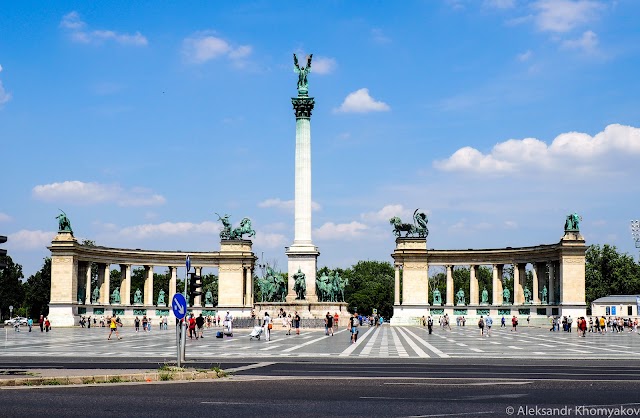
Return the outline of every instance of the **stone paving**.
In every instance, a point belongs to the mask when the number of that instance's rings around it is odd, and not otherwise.
[[[426,328],[411,326],[392,327],[385,325],[377,328],[361,327],[357,344],[350,344],[350,335],[344,328],[337,331],[334,336],[325,336],[324,330],[302,330],[300,335],[286,335],[285,331],[273,330],[271,341],[249,339],[249,329],[234,329],[234,337],[215,338],[215,334],[220,328],[205,329],[205,339],[187,340],[187,359],[224,360],[254,358],[294,358],[298,357],[347,359],[364,358],[515,358],[548,359],[640,359],[640,335],[634,332],[597,334],[588,332],[586,338],[579,337],[576,332],[550,332],[547,328],[531,327],[520,327],[516,333],[510,327],[493,329],[491,337],[481,337],[477,326],[454,327],[450,331],[435,327],[433,335],[429,335]],[[155,327],[152,332],[135,332],[131,326],[119,329],[123,339],[107,341],[108,328],[94,327],[90,329],[74,328],[53,329],[50,333],[41,333],[37,327],[30,334],[24,327],[20,333],[5,327],[0,344],[0,360],[21,359],[67,359],[75,357],[88,361],[109,358],[145,358],[172,361],[176,358],[175,327],[162,332]]]

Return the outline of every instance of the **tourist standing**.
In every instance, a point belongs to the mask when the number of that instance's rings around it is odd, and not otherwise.
[[[142,323],[143,331],[147,331],[148,320],[145,314],[142,319]]]
[[[338,328],[339,320],[339,316],[337,312],[334,315],[334,328],[337,332]]]
[[[193,339],[194,334],[197,340],[198,338],[198,337],[196,333],[196,322],[193,312],[190,316],[188,324],[189,336],[190,339]]]
[[[567,319],[567,326],[568,332],[572,332],[572,326],[573,320],[571,316],[569,315]]]
[[[286,316],[286,321],[287,335],[291,335],[292,322],[292,318],[291,314],[288,314],[287,318]]]
[[[134,328],[136,333],[139,332],[140,321],[137,315],[134,320]]]
[[[326,317],[327,331],[327,335],[333,336],[334,331],[333,330],[333,317],[328,311]]]
[[[269,312],[265,312],[263,321],[263,325],[266,339],[266,341],[270,341],[270,333],[272,326],[271,318],[270,317],[268,313]]]
[[[512,321],[512,331],[517,331],[518,320],[516,316],[514,315],[513,314]]]
[[[294,320],[294,326],[296,329],[296,335],[299,335],[300,333],[300,325],[301,319],[297,311],[295,311]]]
[[[233,317],[231,313],[230,315],[230,311],[227,311],[225,318],[225,320],[228,330],[229,334],[232,334],[232,327]]]
[[[203,338],[203,334],[204,322],[205,322],[204,318],[201,313],[200,313],[197,319],[196,318],[197,333],[197,337],[202,338]]]
[[[431,316],[428,316],[427,321],[428,333],[431,334],[432,334],[433,328],[433,320]]]
[[[356,343],[358,334],[358,327],[360,323],[358,318],[357,313],[354,313],[352,317],[350,319],[351,339],[351,344],[352,344]]]
[[[33,319],[31,318],[29,318],[27,322],[29,332],[32,332],[33,323]]]
[[[39,322],[39,324],[41,332],[45,331],[44,330],[44,319],[43,315],[40,315]]]

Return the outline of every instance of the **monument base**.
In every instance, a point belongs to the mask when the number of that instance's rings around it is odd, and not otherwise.
[[[50,320],[52,328],[59,327],[72,327],[78,324],[80,317],[77,313],[77,306],[70,304],[53,304],[49,303],[49,313],[46,317]]]
[[[295,280],[293,277],[299,270],[305,274],[306,290],[306,301],[313,303],[317,302],[316,285],[317,259],[320,253],[315,245],[309,244],[307,245],[294,243],[291,247],[287,247],[285,252],[288,258],[288,292],[286,298],[286,303],[295,303],[297,295],[294,289]]]
[[[328,313],[333,316],[337,313],[339,318],[338,326],[346,326],[350,315],[347,309],[348,304],[345,302],[313,302],[305,300],[296,300],[289,302],[261,302],[255,304],[256,317],[263,317],[265,312],[268,312],[272,319],[277,321],[281,307],[288,317],[290,313],[293,319],[296,311],[303,321],[302,326],[305,328],[311,328],[324,327],[324,319]]]
[[[417,325],[421,325],[421,320],[422,316],[428,317],[430,312],[430,306],[427,304],[423,305],[394,305],[393,314],[392,318],[390,319],[390,323],[392,326]]]

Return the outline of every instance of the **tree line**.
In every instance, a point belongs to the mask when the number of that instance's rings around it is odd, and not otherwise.
[[[343,278],[349,279],[345,291],[345,301],[350,312],[356,311],[367,315],[372,313],[374,309],[385,318],[389,318],[393,315],[394,292],[394,268],[390,262],[370,261],[360,261],[347,269],[322,267],[317,274],[339,273]],[[590,245],[586,253],[586,297],[587,307],[594,300],[604,296],[616,294],[640,294],[640,265],[631,255],[619,252],[615,246],[605,245]],[[41,315],[48,315],[48,303],[50,299],[51,277],[51,258],[46,257],[40,270],[24,280],[21,264],[14,263],[10,256],[5,256],[6,268],[0,270],[0,316],[4,319],[9,318],[9,305],[14,307],[13,314],[37,319]],[[470,270],[465,267],[457,267],[453,270],[454,290],[464,289],[468,303]],[[154,274],[154,286],[152,300],[156,302],[161,289],[169,296],[170,271]],[[492,270],[485,266],[479,266],[477,275],[480,293],[485,287],[489,294],[489,303],[492,296]],[[429,303],[433,303],[431,290],[438,287],[445,302],[446,291],[446,273],[439,272],[429,277],[430,285]],[[131,290],[132,294],[139,288],[144,295],[145,268],[137,267],[131,271]],[[205,274],[203,278],[203,292],[212,291],[216,307],[218,294],[218,277],[214,274]],[[120,284],[122,279],[120,270],[110,270],[110,295]],[[503,286],[513,289],[513,266],[505,266],[503,277]],[[97,264],[92,267],[92,288],[97,287],[98,279]],[[527,270],[526,286],[532,290],[532,273]],[[177,288],[180,293],[184,287],[184,279],[177,279]],[[254,295],[259,302],[259,290],[254,276]],[[82,244],[91,245],[90,241]]]

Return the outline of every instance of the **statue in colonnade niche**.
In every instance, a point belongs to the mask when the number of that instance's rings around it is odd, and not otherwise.
[[[297,272],[293,275],[294,283],[294,290],[296,293],[296,299],[301,300],[305,300],[306,286],[306,275],[302,272],[300,267]]]
[[[481,303],[484,304],[488,304],[488,292],[486,288],[487,287],[484,287],[481,296]]]
[[[110,301],[111,304],[120,304],[121,302],[121,300],[119,288],[115,288],[111,296]]]
[[[438,288],[435,288],[432,293],[433,293],[433,305],[438,305],[438,306],[442,304],[441,295],[441,293]]]
[[[140,289],[138,288],[137,288],[135,293],[134,294],[134,304],[142,304],[142,293]]]
[[[85,288],[81,287],[78,288],[77,299],[79,304],[84,304],[85,302]]]
[[[547,302],[548,291],[546,285],[544,285],[542,290],[541,293],[541,303],[546,304]]]
[[[95,287],[92,293],[91,302],[94,304],[98,303],[98,301],[100,297],[100,291],[99,287]]]
[[[510,292],[508,288],[504,288],[503,291],[503,304],[510,304]]]
[[[165,297],[165,293],[163,289],[160,289],[158,296],[157,302],[157,306],[166,306]]]
[[[457,305],[464,305],[466,304],[465,297],[465,293],[463,289],[461,289],[456,293],[457,301]]]
[[[532,293],[526,286],[523,291],[524,295],[525,304],[530,304],[531,302]]]
[[[59,232],[70,232],[73,236],[73,233],[70,222],[65,212],[60,209],[58,209],[62,212],[55,218],[58,219],[59,225]]]
[[[213,295],[211,291],[212,290],[207,290],[206,294],[205,295],[205,307],[212,307],[213,305]]]

